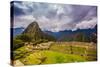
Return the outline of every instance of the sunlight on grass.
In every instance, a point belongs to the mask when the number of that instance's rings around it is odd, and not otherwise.
[[[54,64],[54,63],[66,63],[67,62],[68,63],[68,62],[83,62],[83,61],[87,61],[83,58],[81,56],[78,56],[79,55],[63,54],[63,53],[59,53],[59,52],[48,51],[48,50],[40,51],[40,52],[35,52],[35,53],[31,54],[25,58],[22,59],[20,60],[25,64],[27,65],[27,64],[51,64],[51,63]],[[45,61],[41,62],[41,60],[40,60],[41,58],[46,57]],[[40,58],[40,59],[37,58]],[[25,60],[26,60],[26,61]],[[25,61],[25,62],[24,62]]]

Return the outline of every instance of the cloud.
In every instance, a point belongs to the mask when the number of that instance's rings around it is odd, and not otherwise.
[[[19,16],[14,16],[14,26],[15,28],[20,27],[27,27],[28,25],[29,24],[35,20],[35,18],[31,15],[21,15]]]
[[[32,21],[36,20],[38,23],[41,29],[45,31],[47,30],[49,31],[56,32],[66,30],[71,30],[84,29],[93,28],[97,23],[97,7],[95,6],[78,5],[74,5],[58,4],[42,3],[30,2],[16,2],[15,0],[14,5],[15,10],[14,13],[15,13],[14,16],[14,27],[21,27],[19,26],[27,27]]]
[[[93,18],[90,20],[85,20],[75,25],[77,26],[75,28],[79,29],[83,29],[94,28],[97,23],[97,18],[93,17],[95,18]]]

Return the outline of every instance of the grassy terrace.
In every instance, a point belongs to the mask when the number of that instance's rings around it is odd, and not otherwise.
[[[31,64],[29,65],[33,64],[31,65],[35,64],[33,65],[40,64],[47,64],[62,63],[77,62],[92,61],[96,61],[97,57],[96,58],[97,50],[96,52],[96,47],[95,43],[94,45],[91,45],[91,43],[79,42],[53,42],[49,49],[41,50],[37,49],[39,50],[33,50],[32,47],[29,49],[27,49],[27,46],[24,46],[15,50],[15,57],[16,59],[21,61],[24,65],[28,65]]]
[[[64,62],[62,63],[75,62],[80,62],[87,61],[85,59],[80,56],[76,55],[67,54],[56,52],[55,52],[48,50],[44,50],[42,51],[38,51],[32,54],[31,54],[25,58],[19,60],[23,61],[21,62],[25,64],[25,65],[30,64],[50,64],[53,63],[51,64],[56,63],[60,63]],[[25,61],[26,60],[28,61]]]

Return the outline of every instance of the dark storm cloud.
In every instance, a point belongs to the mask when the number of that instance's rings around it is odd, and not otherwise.
[[[42,30],[56,31],[67,30],[77,30],[78,28],[81,29],[93,28],[95,24],[96,26],[97,22],[97,7],[95,6],[79,5],[74,5],[58,4],[43,3],[27,2],[14,2],[15,22],[15,27],[21,26],[21,24],[25,24],[22,26],[26,26],[25,27],[34,20],[38,21],[38,23]]]
[[[98,8],[94,6],[90,6],[80,5],[73,5],[71,6],[72,10],[70,15],[73,19],[73,22],[78,22],[84,20],[84,19],[88,19],[92,17],[96,17],[97,9]],[[91,14],[90,15],[90,13],[91,13]],[[85,18],[85,17],[86,17],[87,18]]]
[[[26,14],[22,11],[24,10],[20,8],[16,5],[15,6],[15,2],[16,2],[17,5],[17,3],[20,4],[22,3],[20,1],[16,1],[14,2],[11,2],[11,11],[13,12],[14,16],[22,15]]]

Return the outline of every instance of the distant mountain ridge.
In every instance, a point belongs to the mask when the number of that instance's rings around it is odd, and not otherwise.
[[[96,42],[97,42],[97,24],[94,28],[90,29],[79,29],[75,31],[67,30],[56,32],[46,31],[42,31],[39,27],[38,23],[35,21],[31,23],[31,25],[30,23],[26,29],[22,27],[18,28],[14,28],[14,33],[13,31],[14,35],[14,36],[24,33],[29,35],[34,38],[38,39],[38,38],[42,39],[45,38],[43,39],[48,38],[46,39],[51,38],[52,40],[53,36],[57,41],[84,41],[91,42],[89,41]]]
[[[17,28],[13,28],[13,36],[19,35],[23,32],[25,28],[23,27],[19,27]]]
[[[91,41],[89,40],[93,41],[94,40],[90,40],[94,38],[96,41],[97,37],[97,24],[94,28],[90,29],[79,29],[75,31],[67,30],[57,32],[45,31],[45,33],[49,33],[47,34],[54,36],[57,40],[58,41],[73,41],[78,39],[78,37],[84,36],[84,40],[82,41]],[[94,34],[95,34],[95,35],[94,36]]]

